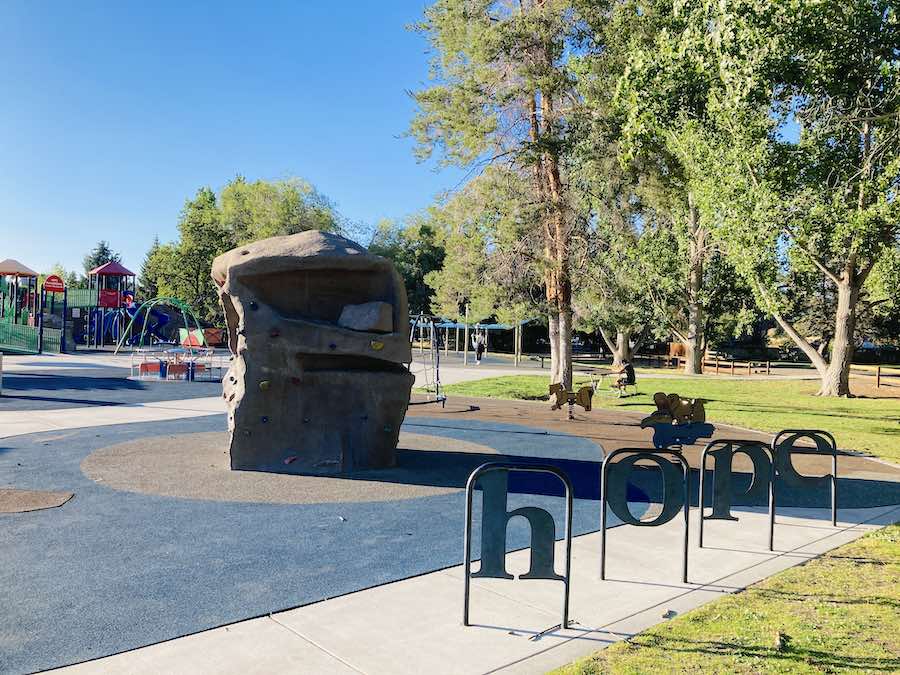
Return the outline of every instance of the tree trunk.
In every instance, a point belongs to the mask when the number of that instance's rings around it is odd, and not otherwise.
[[[838,287],[838,293],[834,335],[827,369],[822,375],[820,389],[818,393],[821,396],[851,396],[849,376],[855,350],[854,339],[857,303],[860,290],[844,277]]]
[[[571,309],[559,312],[559,339],[560,355],[558,367],[558,381],[564,386],[567,391],[572,391],[573,383],[572,346],[572,311]]]
[[[690,233],[690,243],[689,247],[690,263],[688,286],[688,322],[686,338],[683,342],[686,350],[684,374],[701,374],[704,354],[704,332],[703,309],[701,297],[703,278],[703,263],[705,252],[705,232],[699,223],[697,208],[694,204],[692,195],[688,193],[688,225]]]
[[[612,368],[620,370],[626,360],[630,362],[633,358],[633,349],[631,341],[633,334],[633,328],[629,327],[618,329],[614,341],[610,338],[605,330],[601,326],[600,330],[604,341],[612,354]]]
[[[548,319],[548,335],[550,346],[551,363],[550,372],[551,383],[558,383],[559,361],[559,340],[560,328],[559,315],[551,310]]]

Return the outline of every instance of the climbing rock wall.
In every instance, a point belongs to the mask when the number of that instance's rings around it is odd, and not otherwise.
[[[366,468],[389,467],[396,463],[396,446],[414,378],[403,364],[411,362],[406,291],[391,262],[336,234],[311,231],[288,236],[266,239],[231,250],[215,259],[212,270],[226,318],[229,348],[235,357],[222,385],[227,404],[232,469],[296,473],[331,474]]]

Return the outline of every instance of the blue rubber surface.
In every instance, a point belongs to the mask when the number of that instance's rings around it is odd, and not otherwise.
[[[78,662],[461,563],[464,492],[389,502],[310,505],[256,504],[179,499],[116,491],[88,479],[79,470],[80,461],[95,449],[147,436],[224,429],[224,415],[161,423],[143,423],[0,439],[0,483],[26,489],[74,491],[76,496],[61,508],[0,516],[0,584],[5,596],[0,621],[0,673],[25,672]],[[492,430],[422,429],[422,425],[441,421],[416,418],[407,430],[475,441],[528,459],[544,454],[567,457],[569,471],[578,468],[598,473],[601,450],[591,442],[577,437],[510,432],[534,430],[510,425],[488,425]],[[598,527],[597,501],[578,499],[575,510],[575,533],[584,533]],[[509,494],[510,508],[528,504],[546,507],[562,523],[563,501],[556,497]],[[527,527],[516,518],[509,526],[509,548],[528,545]],[[467,459],[471,463],[506,459],[503,455],[483,455]],[[447,453],[450,465],[459,453]]]

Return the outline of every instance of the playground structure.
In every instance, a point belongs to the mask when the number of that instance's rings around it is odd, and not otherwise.
[[[139,307],[126,294],[126,306],[124,310],[131,319],[118,338],[115,354],[126,344],[131,345],[131,379],[148,379],[170,381],[220,381],[228,367],[228,358],[207,348],[205,335],[196,316],[189,305],[177,298],[171,297],[158,297],[145,301]],[[169,316],[155,309],[163,305],[174,307],[180,312],[184,327],[179,329],[179,346],[164,349],[144,348],[145,344],[161,343],[165,341],[158,329],[169,323]]]
[[[116,343],[122,334],[128,319],[125,309],[127,295],[134,299],[136,286],[135,274],[117,262],[110,261],[88,271],[88,291],[97,300],[89,311],[84,339],[86,345],[96,348],[102,347],[108,343]]]
[[[0,352],[19,353],[40,353],[46,350],[58,352],[66,347],[65,322],[55,315],[57,307],[56,296],[62,293],[61,309],[65,307],[65,289],[62,280],[51,275],[42,286],[39,281],[39,274],[16,260],[6,259],[0,263]]]
[[[426,391],[426,399],[421,401],[410,401],[410,405],[434,403],[440,403],[444,408],[447,398],[442,389],[440,374],[440,362],[441,340],[440,330],[435,317],[424,314],[419,314],[411,317],[410,343],[412,359],[409,364],[409,371],[420,380],[420,387]],[[418,360],[416,356],[416,350],[412,348],[417,340],[420,346]],[[427,355],[423,346],[428,343]]]
[[[210,342],[216,344],[215,335],[210,339],[189,307],[178,298],[154,298],[142,304],[135,303],[135,274],[117,262],[108,262],[89,271],[87,288],[69,288],[59,276],[51,275],[44,279],[35,271],[17,260],[7,259],[0,262],[0,352],[19,354],[59,353],[74,350],[78,344],[96,348],[113,345],[119,349],[126,339],[130,347],[145,347],[164,344],[203,348]],[[179,314],[183,320],[181,327],[172,319]]]
[[[20,319],[25,326],[38,314],[38,299],[37,295],[38,281],[38,273],[13,258],[0,261],[0,278],[4,279],[0,290],[0,318],[7,320],[12,323],[19,323]]]
[[[126,292],[122,313],[130,318],[125,328],[118,332],[115,352],[117,355],[125,343],[133,347],[142,347],[149,344],[168,342],[159,331],[170,322],[169,315],[159,311],[157,307],[166,306],[174,307],[180,313],[183,323],[178,342],[186,347],[206,347],[206,340],[198,319],[189,305],[176,297],[158,297],[147,300],[138,306]],[[140,332],[135,332],[139,328]]]
[[[136,349],[131,352],[131,370],[130,379],[139,380],[187,381],[221,381],[229,366],[230,356],[212,349],[197,349],[190,347],[172,347],[165,349]]]

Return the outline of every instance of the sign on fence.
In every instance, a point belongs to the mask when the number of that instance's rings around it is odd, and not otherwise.
[[[65,285],[63,280],[57,275],[49,275],[44,281],[43,286],[44,292],[61,293],[65,292]]]

